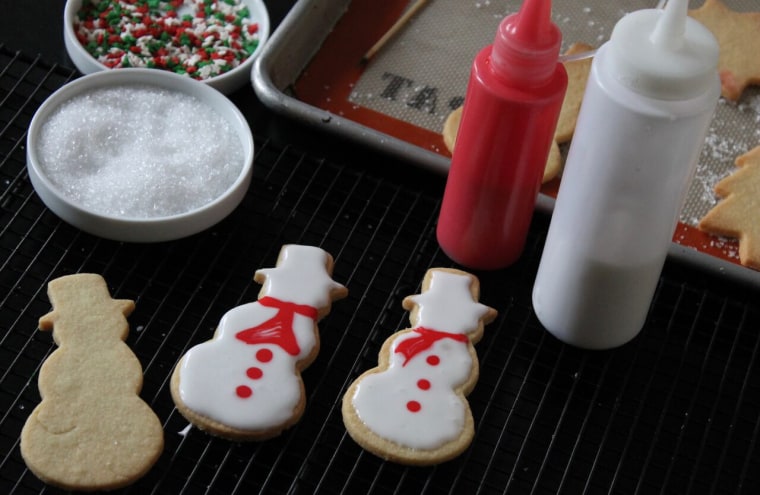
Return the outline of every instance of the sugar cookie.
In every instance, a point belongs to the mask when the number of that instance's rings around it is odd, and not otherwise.
[[[40,330],[52,330],[54,341],[59,346],[42,365],[38,381],[42,401],[34,409],[24,425],[21,435],[21,453],[29,469],[45,483],[69,490],[111,490],[131,484],[147,472],[158,459],[163,449],[163,431],[161,423],[149,406],[139,398],[143,376],[140,362],[124,342],[129,330],[126,318],[134,309],[133,301],[112,299],[102,276],[94,274],[76,274],[55,279],[48,284],[48,294],[54,309],[39,320]]]
[[[736,159],[736,164],[740,169],[717,183],[714,188],[717,195],[724,198],[702,218],[698,226],[700,230],[716,235],[726,236],[739,239],[739,255],[741,264],[756,269],[760,270],[760,219],[757,214],[760,210],[760,145]]]
[[[409,465],[428,465],[443,462],[456,457],[468,447],[474,435],[474,422],[466,396],[473,390],[479,375],[478,359],[473,344],[481,339],[484,325],[496,318],[496,310],[477,302],[479,295],[479,283],[477,277],[455,269],[433,268],[426,273],[421,293],[404,299],[403,307],[410,311],[411,328],[394,333],[384,343],[380,351],[378,366],[367,371],[353,382],[343,397],[342,408],[343,420],[351,437],[365,449],[385,459]]]
[[[347,288],[332,280],[333,258],[317,246],[285,245],[281,249],[276,268],[256,270],[254,279],[263,285],[257,301],[234,307],[223,316],[212,339],[190,349],[175,368],[171,382],[172,397],[180,413],[194,425],[212,434],[234,440],[260,440],[275,436],[298,421],[305,409],[305,392],[300,373],[315,359],[319,350],[318,321],[329,313],[332,301],[347,296]]]
[[[458,106],[447,116],[444,122],[442,134],[443,141],[449,152],[453,153],[463,110],[463,106]]]
[[[592,55],[584,58],[573,59],[564,63],[568,76],[568,85],[555,132],[555,140],[559,145],[570,141],[573,135],[593,60]],[[568,56],[576,56],[592,51],[595,47],[582,43],[573,43],[564,54]]]
[[[689,15],[700,22],[711,31],[718,41],[720,51],[718,63],[722,89],[722,96],[729,100],[734,101],[738,100],[744,90],[748,85],[760,83],[760,58],[758,54],[760,50],[760,12],[737,12],[730,9],[720,0],[705,0],[704,4],[697,9],[689,10]]]

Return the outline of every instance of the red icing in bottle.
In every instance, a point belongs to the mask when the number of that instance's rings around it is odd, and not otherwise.
[[[437,228],[437,238],[444,252],[456,262],[473,269],[498,269],[512,264],[522,253],[549,151],[567,86],[567,73],[558,59],[562,33],[551,21],[551,0],[525,0],[519,12],[502,20],[493,44],[486,47],[474,59]]]

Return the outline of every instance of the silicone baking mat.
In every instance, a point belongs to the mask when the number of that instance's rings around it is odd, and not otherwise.
[[[294,85],[295,97],[305,102],[445,156],[450,156],[441,138],[443,123],[450,112],[462,104],[472,60],[479,49],[491,42],[502,17],[520,9],[520,0],[431,0],[366,64],[361,63],[362,56],[412,2],[401,0],[386,2],[380,7],[367,0],[354,0],[312,61]],[[736,241],[703,234],[695,228],[700,218],[718,202],[712,188],[716,182],[734,170],[734,161],[736,157],[760,144],[760,89],[752,86],[736,103],[720,100],[701,155],[696,175],[691,185],[673,241],[738,265],[738,245]],[[563,32],[563,52],[571,43],[580,42],[596,47],[607,41],[615,23],[629,11],[661,5],[658,0],[633,0],[622,2],[602,0],[553,1],[553,19]],[[723,0],[728,7],[741,12],[759,9],[756,0]],[[542,193],[555,197],[559,181],[555,180],[544,186]],[[702,6],[703,0],[691,0],[690,8]],[[562,145],[563,157],[569,145]],[[356,25],[368,27],[357,32]]]
[[[76,73],[0,47],[0,493],[4,495],[58,494],[28,471],[19,453],[19,436],[24,422],[40,399],[37,386],[38,369],[55,348],[51,333],[37,331],[38,318],[51,310],[45,287],[52,278],[78,272],[102,273],[114,297],[136,300],[127,342],[144,367],[142,396],[163,422],[166,447],[156,466],[133,486],[116,493],[246,495],[255,494],[540,494],[597,493],[760,494],[760,311],[757,286],[743,286],[668,260],[643,333],[627,346],[608,352],[587,352],[562,345],[541,328],[531,311],[530,292],[549,221],[546,215],[536,217],[523,257],[510,269],[480,274],[482,301],[500,311],[477,346],[481,377],[469,398],[476,425],[474,443],[461,457],[438,467],[415,468],[386,463],[360,449],[344,431],[339,404],[345,389],[359,374],[375,365],[383,340],[409,323],[401,299],[417,292],[424,273],[430,266],[451,266],[436,244],[434,230],[443,179],[429,172],[410,179],[404,163],[370,153],[343,160],[314,154],[271,137],[271,124],[256,119],[250,91],[233,98],[253,124],[256,152],[251,190],[236,211],[217,226],[184,240],[157,244],[118,243],[89,236],[59,220],[36,196],[26,173],[24,143],[27,126],[40,103]],[[351,291],[320,324],[321,353],[303,375],[308,403],[302,421],[276,439],[246,444],[216,439],[191,427],[173,407],[168,380],[179,358],[192,346],[210,338],[220,318],[229,308],[255,299],[260,287],[251,279],[256,268],[273,266],[281,245],[293,242],[322,246],[335,256],[335,277]]]

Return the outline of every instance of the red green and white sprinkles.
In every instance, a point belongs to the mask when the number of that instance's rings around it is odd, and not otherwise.
[[[137,67],[158,68],[189,76],[195,79],[204,80],[228,72],[243,63],[259,45],[258,24],[251,19],[248,7],[239,0],[102,0],[85,0],[74,21],[74,30],[79,41],[92,56],[108,68]]]

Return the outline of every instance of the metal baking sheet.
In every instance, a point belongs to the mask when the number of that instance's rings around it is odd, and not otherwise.
[[[378,89],[371,86],[371,81],[389,77],[387,67],[398,67],[397,51],[403,50],[418,36],[429,37],[424,31],[431,21],[419,14],[367,66],[362,68],[357,80],[347,83],[350,87],[345,100],[347,111],[331,109],[329,101],[323,105],[304,101],[293,89],[316,56],[324,56],[330,33],[339,26],[353,6],[351,0],[300,0],[276,30],[253,68],[252,84],[262,102],[276,112],[363,144],[437,173],[446,173],[450,162],[448,152],[436,144],[425,146],[403,136],[403,130],[411,129],[434,134],[457,99],[457,93],[441,91],[439,108],[434,112],[420,112],[395,116],[397,110],[378,97]],[[712,184],[732,170],[734,157],[750,148],[752,140],[757,140],[757,133],[747,133],[749,139],[738,139],[734,130],[744,128],[748,121],[758,122],[760,93],[754,88],[737,105],[721,100],[703,154],[702,161],[693,182],[681,220],[670,250],[671,257],[744,282],[760,285],[760,273],[739,265],[736,253],[736,243],[715,237],[695,245],[684,245],[676,241],[689,236],[698,220],[717,200],[711,193]],[[555,3],[555,21],[561,27],[566,44],[579,40],[598,47],[606,40],[615,22],[628,11],[659,6],[658,0],[638,0],[625,3],[625,7],[610,7],[608,3],[595,0]],[[500,1],[479,0],[467,3],[479,12],[482,23],[493,23],[476,34],[469,24],[460,29],[471,52],[479,46],[489,43],[499,19],[519,6],[519,0]],[[461,85],[463,94],[470,62],[446,62],[446,82],[439,85],[445,88]],[[348,110],[372,110],[379,114],[392,115],[392,130],[357,117]],[[538,199],[538,210],[551,212],[557,186],[543,190]],[[405,79],[418,80],[425,78],[412,71],[432,72],[439,69],[421,63],[412,65],[404,74]],[[728,0],[731,7],[737,10],[748,10],[748,0]],[[467,50],[460,50],[448,58],[455,60],[469,57]],[[697,8],[702,2],[694,0],[691,7]],[[395,132],[396,126],[403,128],[400,133]]]

